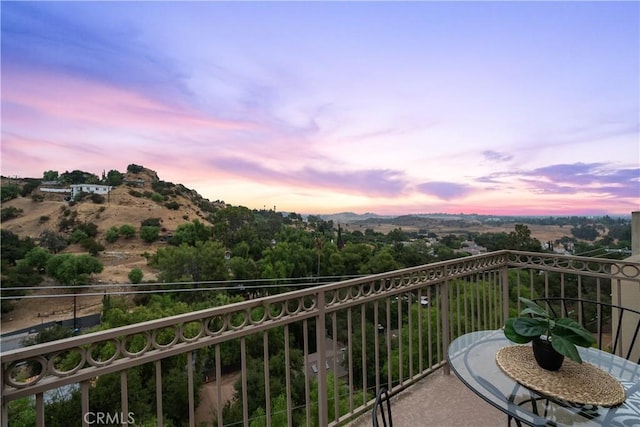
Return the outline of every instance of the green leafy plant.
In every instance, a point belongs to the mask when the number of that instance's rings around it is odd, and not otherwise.
[[[525,344],[537,337],[550,341],[554,349],[559,353],[581,364],[582,360],[578,352],[577,346],[586,348],[592,346],[596,341],[592,334],[576,321],[570,318],[556,318],[541,306],[527,298],[519,297],[520,301],[527,306],[521,311],[519,317],[506,319],[504,330],[505,336],[510,340],[519,344]]]

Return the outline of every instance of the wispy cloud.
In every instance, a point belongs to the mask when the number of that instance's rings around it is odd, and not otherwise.
[[[390,170],[376,170],[334,171],[312,167],[296,168],[294,164],[284,170],[267,167],[258,163],[238,158],[212,158],[209,163],[218,170],[223,171],[227,174],[263,183],[285,184],[297,188],[326,188],[336,192],[373,196],[398,197],[404,192],[407,185],[407,181],[401,172]]]
[[[2,5],[2,31],[9,37],[3,37],[2,48],[3,63],[19,64],[84,80],[91,80],[124,88],[129,91],[141,92],[146,97],[162,98],[164,102],[177,102],[184,101],[191,96],[183,83],[185,72],[158,50],[140,40],[138,31],[121,23],[100,24],[100,20],[95,18],[100,15],[100,5],[86,4],[89,19],[73,19],[59,3],[39,4],[27,2],[6,4]]]
[[[622,198],[637,198],[640,203],[640,168],[617,168],[613,165],[606,163],[586,163],[579,162],[570,164],[556,164],[529,170],[512,171],[495,173],[476,179],[480,182],[497,183],[516,180],[525,184],[534,191],[547,194],[570,194],[589,193]]]
[[[513,156],[507,153],[499,152],[491,150],[487,150],[482,152],[482,154],[486,160],[493,161],[501,162],[505,162],[510,160],[514,157]]]
[[[472,192],[472,187],[468,185],[452,182],[439,182],[435,181],[433,182],[426,182],[418,185],[417,187],[420,192],[437,197],[443,200],[447,200],[447,201],[461,198]]]

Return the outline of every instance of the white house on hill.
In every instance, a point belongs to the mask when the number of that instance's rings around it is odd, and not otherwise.
[[[102,194],[100,195],[108,194],[113,187],[112,186],[92,184],[76,184],[70,186],[71,190],[71,199],[75,198],[75,196],[81,192],[89,193]]]

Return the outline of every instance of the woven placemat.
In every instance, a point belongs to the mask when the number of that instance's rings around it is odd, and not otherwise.
[[[572,403],[586,405],[595,405],[608,407],[618,405],[625,401],[625,390],[619,381],[606,372],[590,363],[585,362],[581,364],[566,358],[558,371],[549,371],[539,367],[535,359],[531,346],[514,345],[501,348],[496,352],[496,361],[499,367],[510,377],[524,386],[551,397]]]

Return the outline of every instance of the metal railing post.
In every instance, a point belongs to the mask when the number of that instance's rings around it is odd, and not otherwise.
[[[449,316],[450,318],[449,307],[449,294],[448,290],[450,283],[448,279],[443,282],[442,303],[442,337],[443,353],[446,354],[450,343]],[[450,375],[450,367],[448,363],[445,363],[443,368],[445,375]]]
[[[328,404],[327,381],[326,369],[324,369],[326,362],[326,353],[325,336],[326,332],[325,311],[325,295],[324,291],[316,292],[316,304],[318,308],[318,312],[316,326],[316,335],[318,358],[318,425],[323,426],[328,425]]]
[[[503,312],[503,324],[509,317],[509,287],[508,270],[508,266],[503,266],[500,271],[500,277],[502,288]]]

